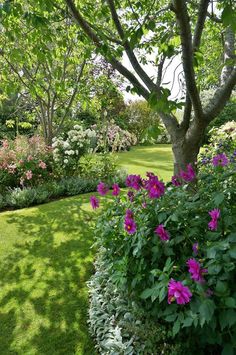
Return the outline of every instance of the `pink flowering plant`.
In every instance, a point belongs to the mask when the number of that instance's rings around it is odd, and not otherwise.
[[[181,337],[196,349],[200,349],[207,353],[208,349],[216,353],[225,347],[235,349],[236,319],[236,268],[235,264],[236,254],[236,177],[232,171],[225,172],[228,177],[211,165],[212,172],[210,183],[204,177],[204,173],[199,172],[197,193],[185,187],[196,178],[193,168],[189,165],[176,184],[174,178],[171,183],[165,184],[153,173],[148,173],[145,179],[138,175],[129,175],[126,180],[127,192],[112,197],[112,202],[104,211],[98,221],[96,231],[96,245],[102,249],[104,257],[109,265],[110,280],[133,302],[149,317],[157,323],[165,324],[172,337]]]
[[[21,187],[33,186],[37,185],[41,182],[46,181],[54,177],[53,172],[53,158],[51,149],[45,145],[41,137],[37,136],[34,136],[30,138],[18,136],[14,141],[9,141],[5,140],[1,142],[0,151],[0,172],[1,190],[3,191],[8,188]]]

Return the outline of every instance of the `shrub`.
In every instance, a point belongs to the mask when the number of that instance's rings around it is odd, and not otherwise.
[[[110,151],[115,152],[128,150],[133,145],[137,144],[137,139],[135,135],[131,133],[126,130],[121,129],[121,128],[113,123],[111,123],[106,126],[102,126],[94,125],[92,127],[96,132],[97,142],[96,151],[101,152],[105,152],[109,150]]]
[[[54,160],[59,170],[62,175],[78,175],[79,166],[79,162],[81,157],[82,156],[90,151],[93,145],[95,146],[96,139],[96,135],[95,130],[85,129],[80,125],[75,125],[72,130],[68,131],[65,138],[61,136],[53,139],[53,145],[52,143],[53,150],[53,154]]]
[[[0,149],[0,172],[1,190],[8,188],[34,186],[53,177],[53,159],[51,149],[47,147],[39,136],[34,136],[30,138],[19,136],[13,141],[4,140]]]
[[[210,173],[200,172],[197,191],[182,180],[191,181],[195,176],[190,165],[188,171],[181,173],[181,180],[172,180],[176,186],[169,185],[165,187],[153,174],[149,173],[146,181],[135,175],[127,177],[127,186],[133,189],[127,196],[119,196],[108,209],[104,211],[98,221],[96,232],[97,247],[103,250],[109,275],[109,280],[124,297],[135,303],[149,322],[156,323],[156,327],[165,326],[167,334],[170,326],[173,340],[178,343],[182,338],[189,350],[193,348],[204,353],[216,354],[223,348],[225,354],[233,354],[236,347],[236,288],[235,284],[236,270],[235,260],[236,256],[236,183],[234,162],[227,162],[226,167],[218,163],[215,167],[211,160],[208,167]]]

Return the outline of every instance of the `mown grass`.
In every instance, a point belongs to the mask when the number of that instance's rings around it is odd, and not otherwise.
[[[173,170],[173,160],[172,155],[171,146],[167,144],[159,144],[161,145],[149,146],[142,146],[132,147],[129,152],[122,152],[118,154],[118,165],[126,169],[128,173],[137,174],[145,175],[147,171],[151,171],[158,175],[162,180],[166,181],[170,180]]]
[[[88,297],[86,283],[93,271],[94,249],[90,249],[93,243],[94,212],[88,204],[90,193],[60,200],[32,208],[6,212],[0,214],[0,354],[7,355],[95,355],[93,342],[89,335],[87,323]],[[146,171],[152,170],[165,180],[171,176],[171,169],[170,148],[166,146],[159,147],[137,147],[126,153],[121,153],[119,157],[119,164],[128,168],[128,173],[140,173],[144,175]],[[109,199],[105,198],[103,205]]]

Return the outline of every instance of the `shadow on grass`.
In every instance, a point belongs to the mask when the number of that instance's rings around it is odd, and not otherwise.
[[[82,206],[88,196],[78,198],[74,198],[55,202],[32,209],[7,214],[8,223],[15,224],[16,232],[22,234],[22,243],[14,245],[9,253],[0,263],[0,354],[46,354],[50,355],[59,354],[85,354],[91,355],[95,354],[92,342],[88,334],[87,321],[87,311],[88,303],[86,283],[93,270],[92,264],[93,254],[91,247],[93,242],[92,219],[92,212],[84,210]]]

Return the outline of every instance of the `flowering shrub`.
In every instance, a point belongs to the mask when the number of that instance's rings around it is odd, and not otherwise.
[[[60,170],[66,171],[66,175],[73,175],[78,174],[80,158],[85,154],[91,152],[92,148],[96,141],[96,135],[95,130],[85,129],[80,125],[75,125],[72,130],[68,131],[65,138],[61,137],[57,137],[53,139],[53,145],[52,143],[53,150],[53,154],[54,160]]]
[[[202,170],[208,173],[209,167],[208,163],[212,163],[215,166],[224,166],[230,164],[236,165],[236,121],[230,121],[225,124],[219,127],[220,128],[215,128],[211,129],[210,134],[210,144],[203,147],[203,151],[200,155],[199,160],[199,164]]]
[[[96,131],[97,141],[97,145],[96,150],[99,151],[105,151],[107,150],[115,152],[118,151],[122,151],[127,150],[132,146],[137,144],[137,139],[135,135],[134,134],[122,129],[118,126],[114,124],[110,124],[106,127],[101,127],[97,125],[93,125],[92,128]]]
[[[45,145],[41,137],[35,136],[29,138],[21,136],[12,141],[3,140],[0,149],[0,174],[1,188],[2,190],[8,187],[22,187],[35,185],[48,179],[53,176],[52,170],[53,166],[53,161],[51,149]]]
[[[145,180],[136,175],[128,177],[126,183],[130,189],[127,195],[117,196],[109,207],[98,220],[96,232],[97,245],[102,250],[109,269],[109,280],[132,302],[138,305],[141,312],[154,321],[172,328],[172,336],[176,339],[183,337],[190,348],[201,349],[206,353],[217,353],[223,348],[225,354],[233,354],[236,348],[236,286],[234,281],[236,277],[236,205],[236,180],[233,165],[215,166],[211,161],[208,167],[210,174],[200,173],[197,192],[193,194],[192,189],[187,189],[187,184],[195,178],[190,165],[179,184],[165,186],[155,175],[148,173]]]

